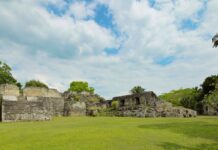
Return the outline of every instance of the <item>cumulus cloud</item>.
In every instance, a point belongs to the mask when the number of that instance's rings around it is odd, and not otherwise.
[[[212,48],[211,36],[218,31],[217,26],[218,22],[216,18],[218,1],[210,1],[206,2],[202,0],[188,1],[190,0],[158,0],[152,5],[147,0],[131,0],[125,1],[109,0],[96,0],[89,3],[86,1],[73,1],[71,4],[61,0],[32,1],[30,2],[18,1],[0,1],[0,59],[5,61],[13,67],[13,73],[17,79],[23,82],[35,78],[43,81],[47,83],[52,87],[57,88],[62,91],[66,90],[71,80],[87,80],[92,86],[96,88],[96,92],[107,98],[121,94],[127,94],[130,89],[135,85],[139,85],[143,86],[148,90],[153,90],[159,94],[175,88],[186,87],[192,87],[200,84],[206,76],[217,73],[218,51]],[[111,21],[116,27],[120,34],[115,36],[112,28],[106,28],[98,24],[94,18],[96,8],[99,4],[107,6],[113,17]],[[180,25],[187,19],[197,24],[197,26],[188,30],[182,29],[187,27],[191,24]],[[117,54],[111,55],[105,52],[105,48],[119,47]],[[55,6],[58,10],[62,11],[62,15],[57,14],[56,9],[49,11],[47,6]]]
[[[68,13],[68,14],[73,16],[76,19],[74,20],[81,19],[86,19],[90,17],[93,17],[95,14],[94,10],[96,6],[96,3],[87,4],[86,2],[82,1],[83,2],[79,1],[81,2],[76,2],[71,5],[69,10]]]

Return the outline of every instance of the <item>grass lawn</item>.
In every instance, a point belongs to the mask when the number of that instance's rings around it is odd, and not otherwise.
[[[61,118],[56,118],[51,121],[39,122],[27,122],[5,123],[0,123],[0,150],[76,150],[109,150],[113,149],[118,150],[146,150],[144,149],[153,150],[183,150],[218,150],[218,117],[208,117],[186,118],[149,118],[101,117],[59,117]]]

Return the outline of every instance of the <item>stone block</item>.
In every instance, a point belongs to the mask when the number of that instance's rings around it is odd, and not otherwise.
[[[1,84],[0,87],[0,94],[3,95],[15,96],[19,96],[20,94],[19,88],[15,85],[9,84]]]
[[[14,96],[4,95],[3,94],[2,99],[9,101],[17,101],[18,100],[17,96]]]

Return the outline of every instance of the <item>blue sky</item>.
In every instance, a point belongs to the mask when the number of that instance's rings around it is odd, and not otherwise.
[[[218,31],[217,26],[218,1],[194,0],[133,0],[121,1],[113,0],[109,1],[105,0],[47,0],[31,1],[27,2],[22,0],[20,2],[14,1],[1,1],[0,4],[0,59],[8,63],[13,69],[13,74],[17,79],[23,83],[31,79],[35,79],[40,80],[46,83],[51,87],[63,91],[67,89],[71,81],[76,80],[88,81],[91,86],[95,87],[97,93],[107,98],[123,94],[127,94],[132,87],[139,84],[148,90],[152,90],[158,94],[174,89],[184,87],[192,87],[200,84],[205,77],[218,72],[216,65],[218,62],[218,51],[212,48],[211,37]]]

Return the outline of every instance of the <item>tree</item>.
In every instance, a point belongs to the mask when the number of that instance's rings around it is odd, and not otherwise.
[[[78,81],[75,81],[71,82],[69,90],[70,91],[81,93],[82,92],[88,92],[92,94],[94,93],[95,89],[93,87],[89,87],[88,82]]]
[[[197,108],[198,101],[197,100],[199,94],[195,91],[192,91],[194,92],[189,94],[191,95],[187,95],[181,98],[180,103],[183,107],[196,110]]]
[[[25,87],[41,87],[48,88],[48,86],[44,83],[40,81],[36,80],[31,80],[27,82],[26,81]]]
[[[136,86],[134,87],[130,90],[131,95],[132,94],[138,94],[146,92],[145,91],[145,89],[140,86]]]
[[[171,103],[175,106],[183,106],[187,108],[192,108],[193,110],[196,106],[198,102],[199,93],[200,93],[199,89],[197,88],[187,88],[185,89],[173,90],[168,93],[165,93],[159,96],[159,98],[160,98]]]
[[[217,85],[218,83],[218,75],[213,75],[211,76],[210,76],[206,78],[201,86],[202,88],[203,96],[206,95],[207,95],[215,90],[216,83]]]
[[[203,102],[210,105],[210,106],[214,107],[214,108],[218,106],[218,84],[216,84],[215,89],[214,91],[204,97]]]
[[[4,63],[0,61],[0,84],[12,84],[16,85],[20,88],[23,86],[18,82],[17,81],[12,75],[11,72],[12,71],[10,66],[5,63]]]
[[[217,107],[218,105],[218,90],[213,91],[210,95],[206,96],[205,95],[204,102],[204,103],[208,104],[213,107]]]

